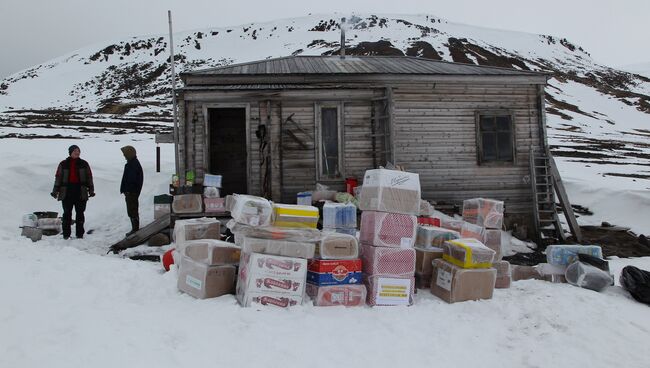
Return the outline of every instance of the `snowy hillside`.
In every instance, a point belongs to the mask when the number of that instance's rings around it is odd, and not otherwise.
[[[552,74],[547,91],[547,115],[549,140],[574,202],[596,209],[594,217],[580,219],[585,223],[607,220],[632,226],[638,232],[650,232],[635,214],[636,207],[648,214],[650,203],[650,78],[599,65],[586,51],[565,38],[483,28],[449,22],[440,18],[424,15],[359,15],[346,17],[346,53],[369,55],[381,54],[417,56],[450,61],[545,71]],[[164,35],[119,40],[111,44],[93,45],[13,75],[0,82],[0,137],[26,137],[51,136],[46,127],[78,127],[81,132],[145,133],[170,127],[170,78],[168,38]],[[174,34],[177,71],[182,71],[294,54],[316,55],[337,53],[340,47],[339,15],[315,15],[306,17],[248,24],[235,27],[202,29]],[[613,205],[626,210],[614,216],[606,209]]]

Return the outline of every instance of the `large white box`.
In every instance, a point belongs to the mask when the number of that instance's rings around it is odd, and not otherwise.
[[[419,174],[400,171],[383,169],[366,170],[364,177],[363,186],[359,200],[359,209],[366,211],[375,211],[397,213],[412,215],[418,215],[420,211],[421,188],[420,187]]]

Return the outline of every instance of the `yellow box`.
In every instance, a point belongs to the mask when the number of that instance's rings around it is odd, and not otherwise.
[[[481,242],[472,238],[461,239],[446,241],[443,245],[443,259],[459,267],[470,269],[483,268],[491,268],[496,252],[486,246]]]
[[[316,228],[319,217],[319,212],[317,208],[312,206],[279,204],[273,204],[273,226],[289,228]]]

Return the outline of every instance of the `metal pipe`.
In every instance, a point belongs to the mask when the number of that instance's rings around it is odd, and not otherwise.
[[[175,167],[175,173],[179,176],[179,165],[180,161],[179,154],[179,132],[177,110],[176,86],[175,65],[173,43],[172,23],[172,19],[171,10],[168,10],[169,35],[170,51],[171,74],[172,92],[173,114],[174,136]]]
[[[343,59],[345,58],[345,26],[346,18],[341,18],[341,23],[340,27],[341,33],[341,45],[340,58]]]

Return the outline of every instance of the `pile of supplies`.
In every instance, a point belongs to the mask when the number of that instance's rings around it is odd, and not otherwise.
[[[231,215],[233,219],[227,225],[235,236],[235,243],[241,246],[242,252],[237,279],[236,297],[241,306],[246,307],[255,305],[280,307],[284,308],[302,304],[305,291],[307,272],[307,260],[314,257],[316,243],[320,238],[320,233],[316,228],[319,216],[318,209],[312,206],[275,204],[261,197],[234,194],[231,201]]]
[[[360,233],[361,251],[364,279],[367,289],[367,302],[369,306],[382,305],[412,305],[415,286],[414,278],[416,258],[414,246],[417,228],[417,216],[420,211],[420,183],[418,174],[394,170],[378,169],[366,171],[359,200],[359,206],[362,211]]]
[[[41,211],[27,214],[22,217],[22,222],[20,227],[22,230],[21,235],[31,239],[34,242],[41,240],[43,235],[54,235],[59,234],[62,230],[62,219],[59,217],[57,212]]]
[[[177,194],[173,196],[173,200],[171,204],[171,209],[173,213],[182,214],[206,213],[218,215],[225,214],[226,210],[225,199],[220,196],[220,191],[222,180],[222,176],[209,174],[205,173],[203,181],[202,194],[195,188],[189,180],[185,183],[187,184],[185,194]]]

